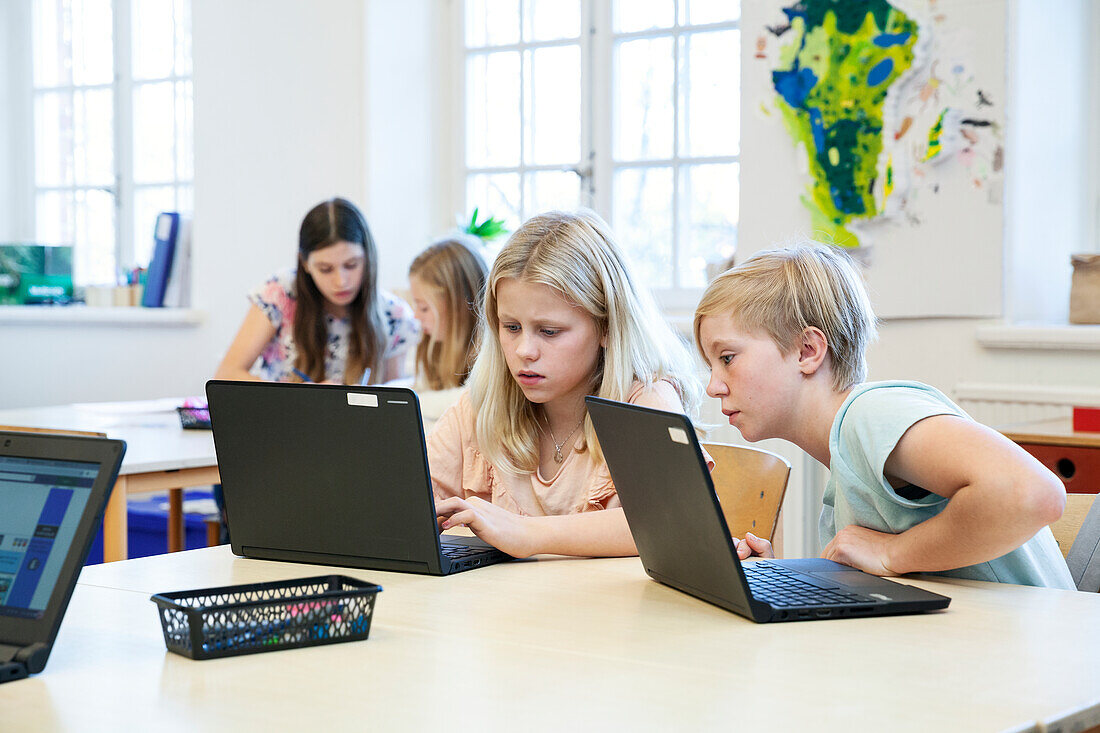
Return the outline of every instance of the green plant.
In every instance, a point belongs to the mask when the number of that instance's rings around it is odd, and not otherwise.
[[[492,215],[487,216],[483,222],[478,222],[479,209],[475,207],[469,221],[465,226],[463,230],[464,232],[478,237],[484,241],[489,241],[509,232],[506,228],[503,220],[494,218]]]

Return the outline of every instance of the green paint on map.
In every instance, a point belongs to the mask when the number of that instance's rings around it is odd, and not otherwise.
[[[925,156],[923,160],[926,162],[931,160],[938,156],[942,151],[942,137],[944,125],[944,120],[950,108],[945,108],[940,114],[928,133],[928,148]]]

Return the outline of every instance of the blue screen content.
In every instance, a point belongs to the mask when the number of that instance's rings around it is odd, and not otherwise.
[[[37,619],[43,616],[61,571],[98,473],[98,464],[92,463],[9,457],[0,457],[0,559],[0,615]]]

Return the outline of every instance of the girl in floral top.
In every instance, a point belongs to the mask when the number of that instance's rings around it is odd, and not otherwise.
[[[300,229],[297,269],[276,274],[248,296],[252,304],[215,376],[223,379],[326,382],[347,384],[380,383],[405,377],[405,355],[418,336],[418,327],[409,304],[377,287],[377,251],[365,219],[353,203],[337,198],[318,204],[305,216]]]

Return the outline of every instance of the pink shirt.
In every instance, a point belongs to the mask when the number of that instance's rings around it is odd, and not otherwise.
[[[590,451],[569,451],[556,476],[545,479],[538,470],[529,474],[515,475],[493,467],[480,451],[475,436],[475,411],[467,392],[459,401],[445,412],[427,439],[430,469],[436,497],[440,499],[455,496],[466,498],[476,496],[521,515],[542,516],[572,514],[621,506],[606,464],[594,461]],[[637,381],[626,401],[633,403],[644,393],[644,385]],[[574,443],[580,443],[580,435]]]

